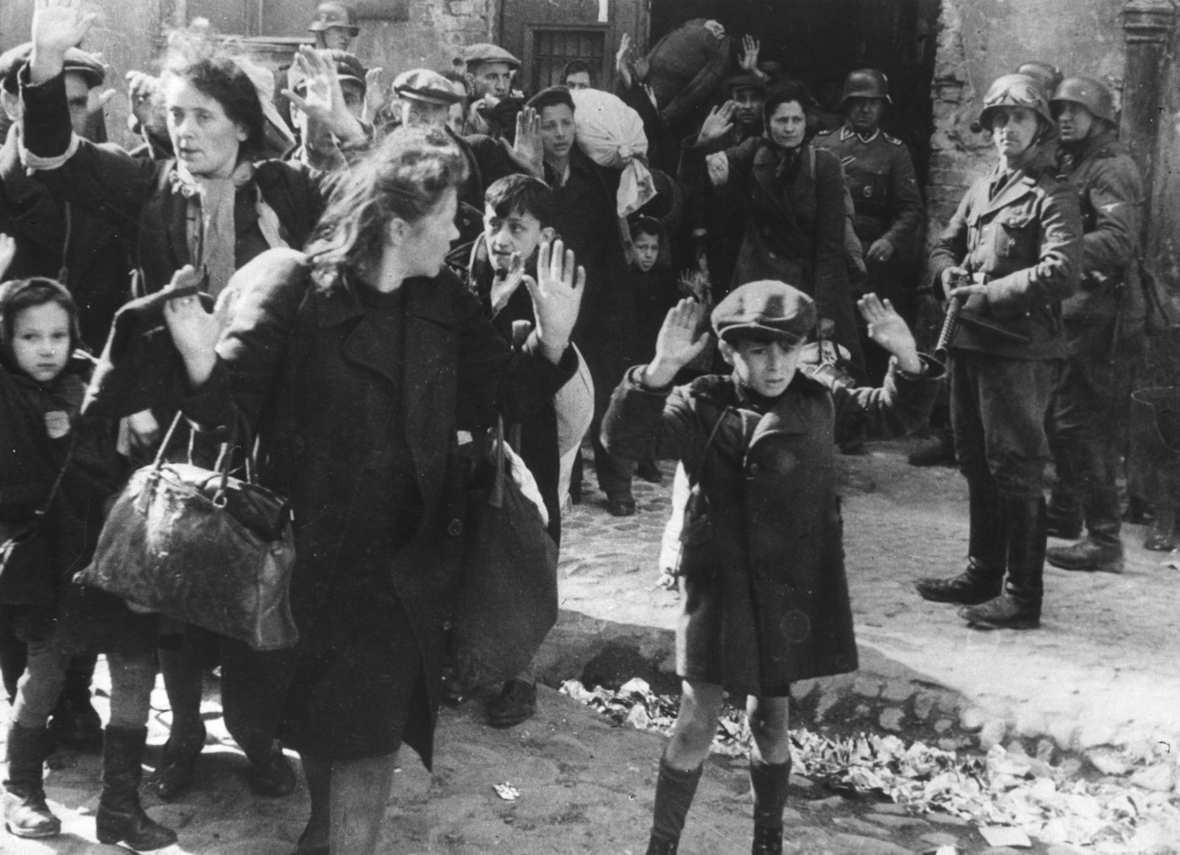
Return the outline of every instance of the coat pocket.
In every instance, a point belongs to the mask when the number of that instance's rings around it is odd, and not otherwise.
[[[708,498],[701,489],[700,485],[696,483],[692,488],[685,506],[683,522],[679,538],[681,546],[679,559],[676,569],[677,575],[692,579],[710,577],[715,573],[715,564],[713,560],[711,546],[714,535],[713,519]]]
[[[1002,214],[995,222],[995,251],[997,256],[1012,259],[1035,259],[1038,240],[1037,224],[1032,213],[1027,211],[1012,211]]]

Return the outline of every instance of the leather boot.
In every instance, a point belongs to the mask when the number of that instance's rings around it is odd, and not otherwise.
[[[173,801],[189,791],[193,783],[195,762],[203,750],[206,736],[206,729],[201,724],[201,728],[197,733],[189,735],[172,734],[165,744],[159,764],[149,781],[149,788],[153,790],[161,800],[168,802]]]
[[[13,835],[25,838],[43,838],[58,835],[61,831],[61,822],[48,808],[43,787],[43,765],[47,752],[48,738],[44,728],[28,728],[14,722],[9,729],[7,739],[7,773],[4,782],[3,811],[6,829]]]
[[[92,655],[73,656],[67,668],[65,685],[51,716],[48,729],[59,743],[82,750],[101,748],[103,734],[102,722],[99,715],[92,705],[90,688],[97,657]]]
[[[284,797],[291,794],[296,788],[298,781],[294,768],[284,753],[281,745],[277,740],[273,740],[270,746],[262,751],[247,751],[247,757],[250,762],[249,785],[253,792],[264,797]]]
[[[653,811],[653,821],[647,855],[676,855],[681,834],[703,770],[703,764],[692,770],[680,770],[668,765],[666,759],[661,758]]]
[[[142,774],[142,761],[147,733],[147,728],[125,728],[110,726],[104,731],[103,787],[96,816],[96,831],[98,842],[105,844],[121,843],[136,851],[151,851],[177,843],[177,836],[175,832],[151,819],[143,810],[138,792]]]
[[[754,801],[754,835],[752,855],[782,855],[783,814],[788,796],[791,763],[789,759],[785,763],[771,764],[751,757],[749,769]]]
[[[1085,539],[1066,547],[1055,547],[1047,550],[1046,556],[1049,563],[1062,569],[1085,571],[1121,572],[1123,568],[1123,548],[1120,538],[1121,519],[1117,487],[1118,457],[1111,444],[1088,441],[1079,444],[1076,463],[1082,476],[1079,480],[1088,535]],[[1052,502],[1050,502],[1050,519],[1052,515]]]
[[[1048,563],[1061,569],[1079,571],[1121,573],[1124,567],[1124,549],[1118,537],[1116,525],[1112,544],[1109,538],[1109,532],[1095,536],[1094,526],[1090,526],[1090,536],[1069,546],[1048,548],[1045,553]]]
[[[1008,541],[1008,577],[1005,592],[998,597],[983,604],[964,608],[959,613],[971,626],[983,629],[1003,628],[1016,629],[1031,629],[1039,626],[1043,591],[1043,575],[1047,536],[1047,522],[1046,503],[1043,497],[1032,498],[1008,497],[1002,500],[1007,509],[1009,534]]]
[[[997,493],[988,485],[975,481],[969,481],[969,552],[968,565],[964,572],[952,578],[928,578],[920,580],[915,586],[919,595],[928,601],[973,605],[984,603],[1000,594],[1006,561],[1006,517]]]

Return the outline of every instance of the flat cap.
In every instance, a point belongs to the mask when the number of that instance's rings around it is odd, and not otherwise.
[[[415,69],[401,73],[394,79],[393,91],[401,98],[442,106],[458,103],[462,97],[453,84],[439,73],[428,69]]]
[[[781,281],[759,280],[740,286],[723,299],[714,309],[711,315],[713,329],[720,339],[727,340],[736,333],[767,339],[788,338],[795,343],[804,340],[816,323],[817,315],[814,300],[799,290]]]
[[[725,88],[730,91],[742,89],[754,89],[765,95],[768,91],[768,87],[766,81],[757,75],[751,74],[733,75],[725,80]]]
[[[508,64],[513,69],[518,69],[522,66],[520,60],[504,49],[497,45],[489,43],[477,43],[465,47],[463,54],[463,59],[469,66],[474,63],[492,62]]]
[[[349,81],[359,84],[362,90],[366,90],[366,70],[358,58],[354,55],[345,51],[337,50],[319,50],[318,52],[334,63],[338,78],[343,83]],[[306,80],[297,63],[291,65],[288,71],[288,87],[294,91],[306,86]]]
[[[76,47],[66,49],[63,71],[81,73],[86,80],[89,89],[102,85],[105,79],[105,68],[97,57]],[[28,61],[32,51],[32,42],[27,42],[0,54],[0,82],[7,91],[15,94],[18,90],[18,75],[21,69]]]

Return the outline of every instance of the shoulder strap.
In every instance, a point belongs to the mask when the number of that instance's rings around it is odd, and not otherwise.
[[[732,406],[726,406],[722,411],[720,415],[714,423],[702,452],[693,476],[693,483],[699,483],[706,455],[713,442],[724,419],[733,408]]]

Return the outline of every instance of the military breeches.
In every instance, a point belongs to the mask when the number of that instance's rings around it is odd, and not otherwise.
[[[954,350],[950,362],[950,406],[956,453],[962,473],[970,480],[988,485],[1005,497],[1033,499],[1042,496],[1044,471],[1048,456],[1045,422],[1057,369],[1057,362],[1012,359],[974,351]]]

